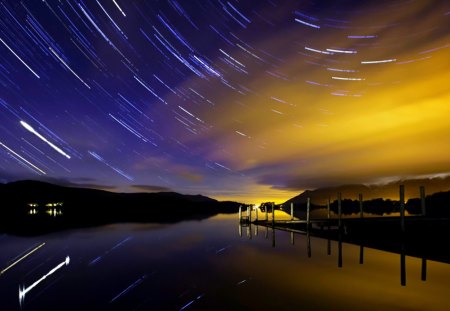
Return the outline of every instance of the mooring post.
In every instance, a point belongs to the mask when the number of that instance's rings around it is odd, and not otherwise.
[[[272,247],[275,247],[275,229],[276,228],[272,227]]]
[[[341,268],[343,264],[342,249],[342,235],[341,230],[339,230],[338,235],[338,267]]]
[[[327,247],[327,255],[331,255],[331,241],[329,235],[330,235],[328,232]]]
[[[307,220],[306,218],[307,226],[307,230],[309,230],[310,224],[310,199],[308,196],[307,201]]]
[[[402,241],[400,259],[400,276],[401,286],[406,286],[406,268],[405,249],[405,244],[403,239]]]
[[[330,198],[328,198],[327,203],[327,212],[328,226],[328,230],[327,234],[328,238],[327,245],[327,254],[330,255],[331,255],[331,248],[330,231],[330,220],[329,222],[330,216]]]
[[[359,194],[359,200],[360,214],[360,218],[363,218],[363,195],[361,194]]]
[[[242,205],[240,205],[239,208],[239,222],[242,222]]]
[[[327,219],[330,219],[330,198],[328,198],[327,205]]]
[[[360,248],[360,253],[359,260],[359,264],[363,264],[364,262],[364,247],[361,243]]]
[[[275,209],[274,202],[272,202],[272,225],[274,225],[275,221]]]
[[[422,259],[421,272],[421,279],[422,281],[426,281],[427,275],[427,260],[424,256]]]
[[[401,225],[401,229],[403,233],[405,230],[405,210],[404,193],[404,185],[400,185],[400,209]]]
[[[339,191],[338,196],[338,221],[339,231],[341,228],[341,199],[342,195]]]
[[[311,242],[309,230],[308,228],[307,233],[307,248],[308,258],[311,258],[312,253],[311,250]]]
[[[426,216],[426,212],[425,197],[425,188],[424,186],[420,186],[420,190],[421,204],[421,208],[422,216]]]
[[[292,201],[290,207],[291,205],[291,220],[294,220],[294,204]]]

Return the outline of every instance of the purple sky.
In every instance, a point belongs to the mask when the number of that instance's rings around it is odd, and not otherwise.
[[[379,183],[404,178],[447,176],[450,171],[450,104],[449,84],[450,6],[448,1],[177,1],[74,0],[17,1],[0,1],[0,183],[21,179],[37,179],[121,191],[175,191],[183,193],[201,193],[215,198],[257,202],[265,200],[283,201],[306,189],[350,183]]]

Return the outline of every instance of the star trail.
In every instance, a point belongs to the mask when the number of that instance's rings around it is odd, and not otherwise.
[[[282,201],[305,189],[352,183],[376,183],[380,180],[450,174],[450,130],[450,61],[450,4],[447,0],[345,1],[215,1],[211,0],[175,1],[75,0],[3,1],[0,6],[0,183],[23,179],[37,179],[72,185],[87,185],[123,191],[135,191],[138,185],[195,194],[200,193],[219,199],[231,199],[257,203],[263,200]]]

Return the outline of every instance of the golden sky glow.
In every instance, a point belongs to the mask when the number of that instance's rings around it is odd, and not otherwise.
[[[253,186],[247,188],[249,198],[275,199],[287,198],[303,189],[350,183],[375,183],[385,178],[409,178],[425,174],[431,175],[450,172],[450,91],[449,34],[439,27],[448,22],[444,6],[431,8],[424,1],[404,8],[398,8],[389,14],[384,10],[372,16],[351,16],[353,30],[318,31],[316,36],[297,38],[295,33],[262,37],[251,44],[255,51],[275,49],[284,61],[275,70],[269,65],[260,67],[250,76],[236,78],[235,84],[244,83],[253,91],[244,95],[224,96],[220,107],[199,112],[213,127],[203,139],[215,141],[220,148],[210,148],[207,155],[216,162],[225,163],[234,170],[253,175]],[[358,54],[332,55],[316,53],[305,50],[306,45],[325,52],[327,48],[355,49]],[[350,39],[345,36],[357,34],[376,35],[375,39]],[[244,51],[235,51],[237,60],[245,57]],[[392,60],[388,62],[365,64],[363,61]],[[333,71],[328,68],[358,71],[350,73]],[[358,78],[362,80],[339,80],[332,77]],[[267,72],[272,71],[285,78],[275,77]],[[291,190],[281,193],[272,188]],[[306,81],[318,82],[323,86],[311,84]],[[262,191],[261,185],[270,186]]]

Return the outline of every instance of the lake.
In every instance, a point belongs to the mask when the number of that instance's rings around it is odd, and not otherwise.
[[[308,240],[306,235],[272,230],[257,226],[239,228],[237,215],[220,215],[201,221],[189,221],[172,224],[114,224],[93,228],[71,230],[33,237],[0,236],[0,310],[240,310],[450,310],[450,264],[426,260],[426,281],[422,280],[422,258],[405,257],[406,286],[401,285],[400,255],[372,249],[364,248],[363,264],[360,264],[360,246],[342,243],[341,261],[338,255],[338,242],[312,237]]]

